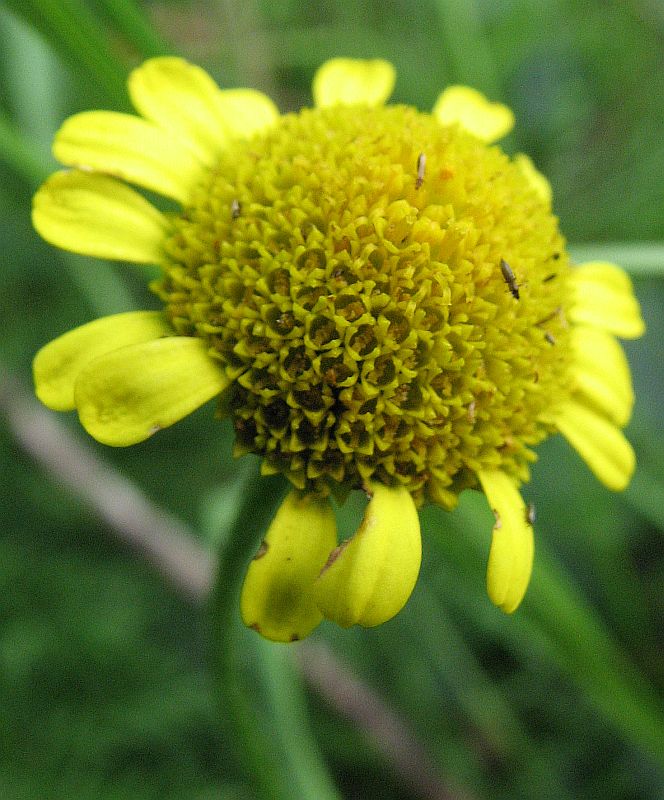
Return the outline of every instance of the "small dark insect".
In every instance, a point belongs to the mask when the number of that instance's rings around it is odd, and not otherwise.
[[[500,264],[501,273],[514,299],[520,300],[519,287],[517,283],[515,275],[508,263],[503,259],[501,259]]]
[[[232,219],[236,219],[240,216],[241,210],[239,201],[237,199],[233,199],[231,205],[231,213]]]
[[[426,164],[426,156],[424,153],[420,153],[417,160],[417,176],[415,184],[415,189],[419,189],[422,185],[424,181],[425,172]]]
[[[551,345],[555,345],[556,343],[555,337],[548,331],[546,331],[544,337],[547,342]]]
[[[543,283],[546,283],[556,278],[557,277],[557,273],[552,273],[548,275],[543,279]]]
[[[532,525],[536,522],[536,510],[534,505],[532,502],[528,504],[526,511],[526,520],[527,524]]]

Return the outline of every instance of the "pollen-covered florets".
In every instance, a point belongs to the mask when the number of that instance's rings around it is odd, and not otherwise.
[[[178,333],[202,336],[233,382],[222,398],[222,411],[233,418],[237,451],[261,453],[267,469],[285,473],[296,487],[323,495],[360,486],[370,480],[406,486],[418,503],[426,496],[449,508],[462,488],[476,484],[476,472],[496,467],[524,481],[534,445],[550,431],[537,417],[551,404],[569,393],[569,348],[566,320],[568,261],[555,216],[520,164],[454,125],[446,127],[430,116],[406,107],[317,109],[284,116],[269,131],[231,145],[193,201],[175,220],[175,232],[165,244],[170,265],[156,288]]]

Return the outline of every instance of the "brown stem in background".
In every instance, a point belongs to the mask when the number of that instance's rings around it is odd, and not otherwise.
[[[42,407],[5,372],[0,390],[0,406],[16,441],[55,480],[97,513],[118,538],[137,552],[190,601],[203,602],[211,588],[214,563],[209,554],[197,541],[186,525],[154,504],[130,481],[96,455],[93,448],[73,436],[56,416]]]

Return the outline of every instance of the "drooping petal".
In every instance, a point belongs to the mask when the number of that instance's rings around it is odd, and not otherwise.
[[[510,108],[503,104],[489,101],[482,93],[470,87],[459,85],[453,85],[446,88],[439,96],[434,106],[432,113],[442,125],[458,124],[463,128],[484,142],[493,142],[507,135],[512,129],[514,125],[514,115]]]
[[[75,382],[82,368],[91,361],[107,353],[129,345],[154,340],[173,333],[162,312],[139,311],[122,313],[98,319],[63,334],[40,349],[33,362],[33,371],[37,397],[49,408],[60,411],[68,411],[75,409],[74,390]]]
[[[418,576],[421,562],[421,544],[419,518],[410,493],[403,487],[390,487],[374,483],[371,487],[373,495],[368,504],[361,525],[353,537],[345,542],[332,553],[314,586],[316,602],[325,617],[345,628],[357,624],[367,627],[378,625],[388,620],[401,610],[412,592]]]
[[[611,490],[620,491],[626,488],[634,471],[635,465],[635,455],[631,446],[618,427],[594,410],[575,400],[569,400],[562,405],[551,415],[556,426],[583,459],[598,479]]]
[[[236,138],[247,138],[274,125],[279,116],[279,112],[275,104],[267,95],[252,89],[229,89],[218,92],[218,110],[224,124],[225,129]]]
[[[529,156],[520,152],[513,159],[515,163],[532,188],[545,203],[550,206],[552,201],[552,190],[551,185],[548,180],[542,173],[537,170]]]
[[[35,228],[45,240],[63,249],[86,255],[115,260],[124,260],[137,263],[161,263],[163,259],[162,244],[169,231],[169,223],[166,217],[134,190],[114,179],[103,175],[73,170],[54,173],[38,190],[33,201],[32,219]]]
[[[199,182],[202,174],[202,165],[189,148],[179,139],[160,126],[139,117],[110,111],[94,111],[77,114],[67,119],[56,135],[53,147],[54,156],[65,165],[82,169],[93,169],[149,189],[185,204],[189,201],[193,187]]]
[[[205,163],[211,164],[224,145],[224,132],[218,113],[218,100],[219,88],[212,78],[202,69],[178,57],[158,57],[147,60],[130,74],[128,81],[129,93],[134,107],[146,118],[178,134]]]
[[[256,556],[249,566],[242,589],[240,605],[243,622],[271,641],[290,642],[305,638],[324,619],[313,598],[312,589],[315,580],[337,542],[335,516],[329,503],[291,490],[277,513]]]
[[[230,383],[222,367],[209,356],[207,345],[199,338],[174,336],[129,346],[108,353],[87,364],[81,371],[75,384],[75,401],[82,425],[97,441],[114,446],[126,446],[143,441],[158,431],[175,423],[221,392]]]
[[[620,344],[612,335],[600,329],[586,326],[573,326],[571,334],[574,361],[573,374],[576,389],[618,426],[624,427],[630,419],[634,401],[634,396],[628,362]]]
[[[392,93],[396,78],[396,73],[392,63],[381,59],[369,60],[335,58],[324,63],[317,71],[313,80],[312,90],[315,106],[321,108],[337,105],[358,105],[379,106],[384,104]]]
[[[587,262],[574,269],[570,275],[573,289],[573,304],[568,313],[569,319],[573,322],[600,328],[622,338],[636,338],[642,335],[645,329],[638,302],[634,295],[631,281],[626,272],[616,265],[606,262]]]
[[[487,591],[492,602],[507,613],[512,613],[517,609],[525,594],[530,580],[534,555],[534,539],[533,528],[524,502],[514,480],[500,470],[482,470],[477,474],[488,501],[496,516],[487,568]]]

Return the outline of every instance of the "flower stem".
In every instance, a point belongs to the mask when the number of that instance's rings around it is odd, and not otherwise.
[[[286,800],[295,796],[315,797],[319,800],[334,800],[338,797],[308,727],[303,692],[290,657],[283,646],[265,642],[241,626],[238,613],[240,591],[246,569],[285,493],[284,480],[277,477],[261,478],[257,466],[252,469],[243,488],[243,500],[234,523],[221,550],[211,606],[213,664],[224,718],[239,761],[258,795],[266,800]],[[247,666],[251,669],[252,685],[248,686]]]

